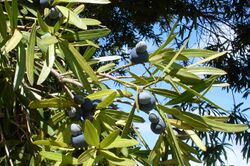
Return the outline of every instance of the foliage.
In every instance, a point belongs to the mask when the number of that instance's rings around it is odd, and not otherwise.
[[[216,51],[221,51],[228,50],[227,55],[210,62],[213,65],[218,68],[225,70],[228,74],[222,77],[221,76],[221,81],[226,81],[230,83],[230,87],[234,90],[245,94],[245,98],[249,93],[249,57],[249,48],[250,28],[249,11],[250,2],[247,0],[227,0],[223,1],[205,0],[195,1],[197,0],[174,0],[161,0],[155,1],[151,0],[131,1],[130,0],[118,1],[113,0],[111,4],[102,6],[97,6],[89,5],[87,12],[83,14],[89,16],[93,16],[104,23],[112,32],[104,39],[107,41],[102,49],[114,53],[121,52],[123,46],[133,47],[137,41],[145,38],[153,41],[157,44],[162,43],[162,36],[165,32],[170,31],[172,24],[176,18],[181,18],[177,28],[178,32],[178,36],[175,40],[179,48],[190,35],[198,40],[200,45]],[[124,57],[127,57],[125,53]]]
[[[189,161],[202,162],[197,157],[198,152],[194,147],[206,151],[207,147],[197,134],[198,131],[207,132],[217,131],[224,132],[243,132],[249,127],[242,123],[232,124],[225,121],[229,115],[228,112],[204,96],[213,86],[225,85],[217,80],[222,75],[227,74],[222,70],[211,67],[202,67],[202,64],[226,54],[217,52],[197,49],[185,49],[187,42],[178,50],[167,48],[168,44],[175,38],[174,27],[165,43],[154,52],[149,55],[148,65],[132,63],[117,67],[113,62],[119,60],[120,56],[108,56],[96,58],[91,57],[99,46],[95,44],[95,40],[108,34],[110,30],[105,27],[97,20],[90,18],[81,18],[78,14],[85,11],[85,3],[102,4],[110,3],[108,0],[56,0],[44,8],[37,6],[37,1],[20,4],[15,0],[10,2],[6,1],[0,4],[1,25],[0,38],[0,85],[2,86],[0,100],[0,142],[0,163],[6,165],[75,165],[79,164],[86,165],[135,165],[139,163],[146,165],[190,165]],[[144,123],[144,119],[134,113],[140,108],[139,94],[144,90],[151,91],[155,99],[155,109],[164,121],[166,128],[160,135],[153,149],[150,149],[144,139],[133,125],[134,122]],[[206,102],[226,113],[224,117],[199,115],[174,107],[184,102],[191,103]],[[85,113],[87,105],[78,104],[79,100],[74,99],[76,95],[83,96],[85,101],[88,99],[92,101],[99,99],[96,105],[90,108],[94,113],[79,119],[68,117],[68,111],[74,108],[79,109]],[[75,149],[71,141],[70,126],[73,122],[80,125],[87,145]],[[145,72],[139,76],[127,69],[135,65],[142,66]],[[186,67],[182,62],[190,59],[197,56],[202,59]],[[183,140],[183,135],[173,130],[181,130],[194,143],[193,147]],[[122,68],[126,71],[126,76],[115,76],[114,72]],[[113,88],[107,80],[121,84],[118,90]],[[51,11],[57,11],[57,17],[50,17]],[[121,104],[128,104],[128,107],[121,108]],[[161,96],[169,100],[161,102]],[[168,117],[167,115],[174,115],[174,119]]]

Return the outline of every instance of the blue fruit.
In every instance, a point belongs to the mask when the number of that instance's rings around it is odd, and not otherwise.
[[[85,139],[84,140],[84,136],[85,135],[81,134],[77,136],[72,136],[71,141],[71,142],[73,146],[73,147],[78,148],[80,148],[86,145],[87,145]]]
[[[149,121],[152,123],[158,123],[159,121],[159,117],[154,113],[150,113],[149,116]]]
[[[155,99],[152,95],[151,97],[150,99],[150,103],[146,104],[141,104],[139,101],[139,109],[147,113],[152,110],[155,106]]]
[[[158,123],[151,123],[151,130],[156,134],[161,134],[163,131],[164,133],[164,131],[166,127],[164,121],[161,119],[160,118]]]
[[[147,51],[147,46],[145,42],[143,41],[139,41],[141,42],[137,43],[135,48],[137,53],[143,53]]]
[[[73,123],[72,123],[70,127],[70,128],[72,135],[72,136],[76,136],[82,134],[82,130],[80,126],[80,125]]]
[[[138,99],[140,104],[149,104],[151,100],[151,98],[154,98],[154,96],[152,96],[152,94],[146,91],[142,91],[144,92],[139,93]]]
[[[136,51],[136,48],[133,48],[131,51],[130,55],[130,59],[132,63],[136,64],[148,62],[148,60],[149,56],[147,51],[141,53]]]
[[[94,100],[93,99],[92,103],[94,107],[94,109],[95,109],[97,105],[102,101],[98,99]]]
[[[70,107],[70,108],[67,112],[68,116],[72,118],[76,116],[77,109],[74,107]]]
[[[52,8],[51,7],[50,12],[48,15],[49,18],[52,19],[60,19],[58,18],[62,17],[62,15],[58,9],[56,8]]]
[[[81,104],[81,109],[82,107],[83,112],[91,112],[93,110],[94,106],[91,100],[87,98],[85,98],[85,100],[84,104]]]
[[[80,104],[84,104],[85,102],[85,98],[82,96],[78,94],[74,94],[74,98],[73,98],[75,102],[75,103]]]
[[[40,0],[40,5],[45,7],[48,6],[48,5],[53,3],[55,1],[53,0]]]

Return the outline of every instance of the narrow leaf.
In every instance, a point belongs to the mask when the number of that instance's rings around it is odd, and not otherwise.
[[[13,36],[11,37],[1,49],[1,51],[4,53],[2,54],[6,54],[15,48],[21,40],[22,38],[22,33],[18,30],[16,29],[14,32]]]
[[[87,143],[90,145],[97,147],[99,146],[100,141],[99,136],[97,130],[89,120],[86,120],[85,123],[84,135]]]
[[[116,130],[114,131],[103,139],[100,145],[101,150],[102,149],[110,145],[118,136],[120,132],[119,130]]]
[[[69,100],[62,98],[50,98],[52,99],[47,99],[32,101],[29,105],[29,107],[33,109],[38,108],[68,108],[72,106],[75,106],[75,103]]]
[[[97,109],[100,109],[105,108],[111,104],[115,98],[117,94],[115,93],[117,92],[114,92],[112,93],[106,97],[105,98],[104,100],[97,105]]]
[[[45,151],[41,151],[39,154],[43,157],[44,157],[50,160],[61,162],[63,164],[74,164],[74,165],[78,164],[78,163],[77,159],[69,155],[64,155],[60,153],[57,153]]]

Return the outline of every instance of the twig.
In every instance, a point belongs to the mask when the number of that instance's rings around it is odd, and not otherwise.
[[[129,67],[133,65],[132,63],[128,63],[130,64],[126,64],[119,67],[110,71],[110,72],[107,73],[110,74],[120,70],[120,69],[124,69]]]
[[[14,166],[12,159],[11,160],[10,155],[8,147],[5,141],[5,139],[3,133],[2,128],[0,125],[0,130],[1,136],[3,139],[5,151],[6,155],[9,160],[10,165],[13,166]]]

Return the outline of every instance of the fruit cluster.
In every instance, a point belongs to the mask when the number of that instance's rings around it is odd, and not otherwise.
[[[72,146],[76,148],[80,148],[87,145],[86,141],[85,141],[83,133],[81,128],[80,125],[73,123],[73,125],[72,123],[70,127],[72,138],[71,136],[71,140]]]
[[[149,119],[151,123],[151,130],[156,134],[160,134],[165,131],[166,126],[162,118],[161,118],[154,113],[150,113],[149,115]]]
[[[45,21],[47,25],[52,26],[54,26],[57,22],[62,16],[62,15],[58,9],[54,7],[51,7],[49,12],[47,16],[46,16],[44,21]],[[40,4],[42,9],[46,8],[44,7],[48,7],[55,1],[51,0],[40,0]]]
[[[141,41],[142,42],[137,43],[135,47],[135,48],[132,49],[130,55],[130,59],[133,64],[138,64],[148,62],[149,56],[148,52],[147,51],[147,46],[145,42]]]
[[[96,106],[102,101],[100,100],[93,100],[93,101],[80,95],[76,94],[74,94],[74,100],[77,105],[78,103],[78,107],[71,107],[67,112],[68,116],[75,119],[76,120],[82,120],[82,121],[86,119],[92,120],[96,109]]]
[[[138,96],[139,109],[147,113],[155,107],[155,98],[151,93],[144,90],[145,91],[140,92]]]

